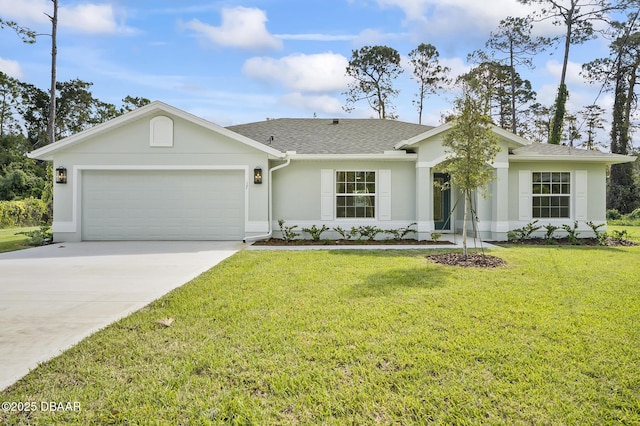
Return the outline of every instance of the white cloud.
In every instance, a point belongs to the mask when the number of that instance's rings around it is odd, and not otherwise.
[[[223,9],[221,13],[222,17],[222,21],[221,26],[217,27],[206,24],[196,19],[187,22],[185,26],[206,40],[216,45],[226,47],[233,47],[251,50],[263,50],[280,49],[282,46],[282,41],[269,33],[266,27],[267,17],[265,12],[259,9],[240,7]]]
[[[23,79],[23,73],[22,69],[20,65],[17,61],[6,59],[0,57],[0,71],[1,71],[11,77],[18,79]]]
[[[330,115],[343,115],[342,104],[339,99],[327,95],[317,96],[309,96],[296,92],[283,96],[281,101],[284,105],[298,109],[300,109],[315,113]]]
[[[404,25],[418,38],[427,35],[435,36],[445,34],[455,34],[458,39],[470,39],[475,37],[480,33],[485,33],[492,30],[498,25],[499,21],[507,16],[525,16],[532,9],[513,0],[494,0],[489,3],[476,0],[370,0],[375,2],[382,8],[399,8],[405,13]]]
[[[471,70],[471,66],[466,63],[465,60],[459,57],[454,57],[450,58],[440,58],[439,61],[442,66],[448,67],[452,70],[449,74],[449,78],[454,81],[460,76],[467,73]]]
[[[85,33],[103,34],[118,33],[118,26],[116,22],[114,11],[112,6],[108,4],[80,4],[72,7],[61,7],[59,11],[59,22],[61,26],[72,28]]]
[[[275,81],[290,90],[305,92],[331,92],[346,89],[349,80],[344,74],[349,61],[342,55],[329,52],[325,53],[308,55],[302,54],[296,54],[277,59],[265,57],[258,57],[247,60],[243,67],[243,73],[249,77],[265,81]]]
[[[0,11],[2,14],[4,19],[11,20],[15,20],[21,23],[41,23],[49,22],[45,13],[51,13],[52,8],[50,0],[24,0],[20,1],[12,0],[0,0]]]
[[[275,37],[282,40],[307,41],[348,41],[353,40],[357,37],[354,35],[350,35],[346,34],[342,35],[338,34],[331,34],[311,33],[306,34],[276,34]]]
[[[407,34],[403,33],[388,33],[380,31],[376,29],[365,29],[352,39],[352,44],[358,47],[366,45],[379,45],[384,44],[395,41],[399,39],[406,38]]]
[[[589,85],[575,86],[568,85],[569,94],[566,105],[566,109],[569,114],[576,114],[585,107],[594,103],[594,102],[607,111],[605,118],[608,118],[613,102],[613,98],[609,95],[602,95],[598,96],[598,87]],[[537,92],[537,101],[543,105],[550,106],[554,104],[558,88],[557,83],[542,86]]]
[[[61,3],[58,10],[58,23],[60,28],[68,28],[85,33],[98,34],[109,34],[119,32],[127,28],[117,23],[116,14],[112,5],[108,4],[83,3],[72,6],[66,6]],[[5,19],[13,19],[28,27],[32,25],[45,25],[50,26],[49,16],[53,13],[51,0],[0,0],[0,11]]]
[[[585,80],[581,74],[582,70],[582,65],[578,63],[569,61],[567,65],[567,70],[565,82],[569,88],[576,85],[588,85]],[[546,62],[546,68],[547,72],[553,76],[559,83],[562,70],[562,63],[555,60],[551,60]]]

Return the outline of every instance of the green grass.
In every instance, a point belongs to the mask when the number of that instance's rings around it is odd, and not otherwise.
[[[640,424],[640,261],[640,247],[554,247],[514,247],[490,251],[506,260],[508,267],[489,270],[441,266],[425,260],[434,251],[243,251],[146,308],[88,338],[59,357],[41,366],[0,395],[0,401],[36,401],[80,402],[81,412],[0,413],[2,424],[426,424]],[[164,318],[176,319],[169,328],[155,322]]]
[[[631,226],[640,227],[640,218],[632,219],[628,215],[624,216],[619,219],[608,219],[607,222],[610,225]]]
[[[635,242],[640,244],[640,226],[616,225],[608,225],[607,231],[610,235],[614,231],[627,231],[629,237],[628,239]]]
[[[18,250],[30,247],[26,244],[30,237],[23,235],[16,235],[17,232],[31,231],[39,229],[38,227],[27,227],[23,228],[14,228],[0,229],[0,252],[4,252]]]

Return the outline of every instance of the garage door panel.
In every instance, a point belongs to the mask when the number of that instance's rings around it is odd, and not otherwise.
[[[238,240],[244,238],[244,173],[240,171],[105,171],[89,170],[82,173],[82,231],[84,240]]]

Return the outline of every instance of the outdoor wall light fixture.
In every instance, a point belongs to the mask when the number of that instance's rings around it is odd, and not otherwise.
[[[59,184],[66,184],[67,182],[67,169],[64,167],[57,167],[55,173],[55,182]]]
[[[256,167],[255,169],[254,167],[254,184],[262,184],[262,170],[260,167]]]

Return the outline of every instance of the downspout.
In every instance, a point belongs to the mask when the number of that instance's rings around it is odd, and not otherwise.
[[[288,166],[291,161],[290,156],[285,163],[272,168],[269,170],[268,189],[268,232],[267,234],[245,237],[243,240],[244,243],[249,242],[265,239],[271,238],[273,232],[272,223],[272,214],[273,216],[272,208],[273,210],[272,195],[273,190],[272,182],[273,172]]]

